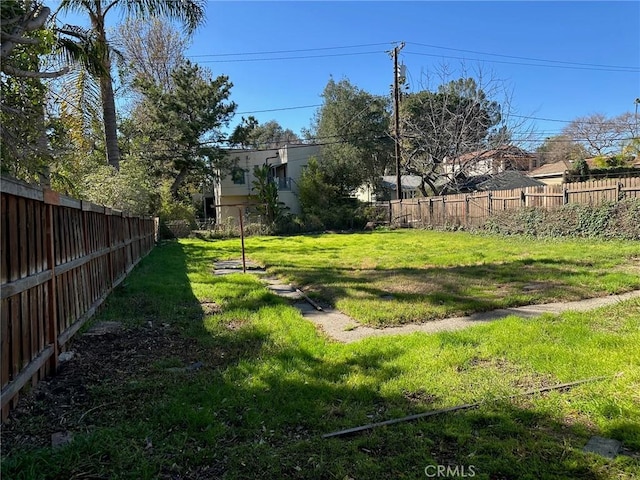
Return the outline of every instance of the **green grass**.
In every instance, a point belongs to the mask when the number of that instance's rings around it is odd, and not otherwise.
[[[311,296],[332,305],[360,322],[376,326],[421,322],[502,308],[541,303],[576,300],[619,293],[640,288],[640,243],[628,241],[558,240],[537,240],[515,237],[510,238],[473,235],[461,232],[449,233],[403,230],[399,231],[309,236],[249,238],[245,243],[248,257],[267,267],[270,272],[308,291]],[[239,258],[239,242],[235,240],[217,245],[222,253]]]
[[[640,469],[640,301],[632,300],[591,312],[547,315],[535,320],[510,318],[458,332],[370,338],[348,346],[328,341],[287,302],[270,293],[254,275],[214,276],[212,262],[239,255],[237,242],[182,241],[157,247],[112,295],[97,320],[120,320],[132,331],[151,323],[165,325],[186,347],[173,349],[162,358],[141,359],[144,370],[123,377],[116,370],[87,385],[88,402],[65,420],[75,435],[72,443],[59,449],[27,447],[2,452],[2,478],[193,478],[264,479],[427,478],[423,469],[429,465],[472,466],[477,479],[583,479],[638,478]],[[249,256],[305,286],[320,285],[340,293],[334,299],[354,301],[369,284],[360,275],[364,263],[368,272],[438,270],[433,280],[449,274],[460,291],[465,283],[482,282],[482,266],[506,283],[533,281],[519,270],[530,264],[538,277],[551,278],[553,273],[577,272],[557,280],[567,296],[629,289],[638,285],[629,260],[639,252],[635,243],[547,242],[539,246],[530,241],[423,232],[425,240],[413,233],[248,239]],[[322,439],[324,433],[479,400],[485,403],[477,408],[376,429],[348,438]],[[609,460],[581,451],[591,435],[618,438],[634,455]],[[564,390],[506,400],[506,396],[544,386],[598,376],[609,378]],[[167,369],[186,361],[202,360],[204,368],[189,374],[167,374]],[[25,434],[42,428],[38,410],[19,423]],[[220,312],[207,315],[202,305],[215,302]],[[418,283],[423,274],[412,273],[407,278]],[[484,261],[475,258],[482,245],[486,256]],[[341,297],[340,281],[351,289]],[[394,281],[372,289],[388,289]]]

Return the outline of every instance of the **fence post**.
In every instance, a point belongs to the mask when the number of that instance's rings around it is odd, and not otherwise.
[[[522,190],[520,191],[521,203],[521,207],[525,207],[526,205],[526,195],[524,190]]]
[[[488,215],[491,216],[493,208],[492,207],[492,193],[493,192],[489,191],[487,196],[488,200]]]
[[[622,190],[623,185],[621,182],[617,182],[616,187],[616,201],[620,201],[624,199],[624,193]]]
[[[447,221],[447,213],[446,196],[443,195],[442,197],[442,201],[443,207],[442,206],[443,219],[443,223],[442,227],[446,227]]]
[[[470,201],[468,193],[466,196],[465,194],[465,228],[468,228],[469,226],[469,215],[470,211],[469,204]]]
[[[569,191],[566,185],[567,184],[563,185],[563,205],[567,205],[569,202]]]

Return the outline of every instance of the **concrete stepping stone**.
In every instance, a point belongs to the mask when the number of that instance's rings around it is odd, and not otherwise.
[[[593,436],[588,442],[583,449],[583,451],[597,454],[607,458],[613,459],[618,455],[621,449],[622,445],[620,441],[597,436]]]

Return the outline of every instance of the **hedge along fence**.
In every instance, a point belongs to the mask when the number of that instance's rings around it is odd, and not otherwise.
[[[583,204],[595,206],[608,202],[616,202],[626,198],[640,198],[640,178],[636,177],[574,183],[529,187],[522,189],[481,192],[404,200],[395,200],[390,202],[390,215],[391,223],[397,225],[424,227],[480,227],[494,214],[509,210],[516,210],[526,207],[537,207],[549,210],[568,204]]]
[[[157,219],[135,217],[94,204],[69,198],[47,189],[31,186],[15,180],[1,177],[1,246],[0,259],[1,333],[0,354],[2,420],[6,419],[9,411],[17,402],[19,391],[29,384],[33,385],[57,369],[59,355],[69,340],[94,313],[112,289],[116,287],[142,258],[151,251],[157,240]]]

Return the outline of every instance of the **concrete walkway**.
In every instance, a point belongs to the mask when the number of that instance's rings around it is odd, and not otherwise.
[[[329,337],[334,340],[346,343],[350,343],[369,337],[406,334],[416,332],[434,333],[444,331],[453,331],[498,320],[513,315],[522,318],[534,318],[547,313],[557,314],[567,311],[586,311],[633,298],[640,298],[640,290],[622,294],[570,302],[560,302],[511,308],[478,313],[462,317],[455,317],[431,321],[420,324],[412,324],[395,327],[374,328],[360,324],[355,320],[336,310],[323,308],[319,310],[307,300],[304,294],[290,285],[284,284],[280,280],[266,276],[266,272],[257,265],[247,263],[247,272],[262,275],[267,287],[277,295],[294,301],[293,305],[301,311],[304,317],[312,322]],[[242,263],[237,261],[227,261],[215,263],[215,274],[219,275],[242,272]]]

